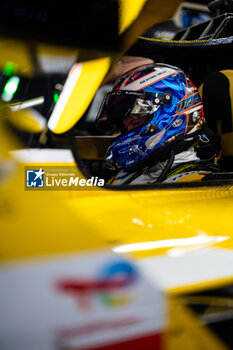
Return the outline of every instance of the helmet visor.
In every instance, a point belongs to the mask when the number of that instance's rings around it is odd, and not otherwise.
[[[96,126],[100,129],[111,132],[121,131],[122,132],[128,132],[134,129],[142,126],[152,118],[152,114],[155,110],[152,100],[151,102],[152,94],[150,93],[142,93],[130,91],[115,91],[107,94],[104,99],[100,108],[96,121]]]

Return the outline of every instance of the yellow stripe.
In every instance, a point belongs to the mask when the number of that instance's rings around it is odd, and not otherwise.
[[[119,34],[122,34],[132,23],[138,16],[140,13],[142,8],[146,2],[148,0],[119,0]]]
[[[171,295],[177,295],[190,293],[201,292],[206,290],[211,289],[223,288],[227,286],[232,285],[233,281],[233,275],[229,277],[222,278],[215,280],[209,281],[205,281],[200,283],[185,285],[173,288],[166,290],[166,294],[167,293]]]
[[[213,41],[213,39],[203,40],[177,40],[179,41],[173,40],[167,40],[165,41],[161,39],[151,38],[140,36],[137,38],[150,41],[163,43],[165,44],[170,43],[181,44],[188,43],[186,44],[199,43],[205,43]]]
[[[203,98],[203,83],[199,86],[198,90],[202,100]]]
[[[62,108],[58,110],[55,105],[55,107],[48,124],[50,130],[57,134],[65,133],[73,127],[79,120],[83,115],[91,102],[95,94],[107,72],[110,66],[111,62],[110,56],[104,58],[88,61],[82,63],[82,69],[81,74],[78,79],[75,85],[71,90],[64,106],[59,106]],[[72,78],[72,71],[67,80],[66,85]],[[62,92],[57,103],[59,104],[63,93]],[[65,84],[64,90],[66,86]]]
[[[165,337],[165,349],[182,349],[189,350],[200,349],[223,350],[229,350],[229,348],[223,344],[220,338],[212,331],[202,323],[200,321],[197,315],[189,308],[184,305],[182,298],[172,298],[169,302],[169,321],[168,336]]]
[[[207,174],[209,173],[204,174],[200,174],[197,173],[193,174],[186,175],[178,180],[177,182],[188,182],[201,181],[206,174]]]
[[[20,130],[31,133],[41,133],[43,130],[46,124],[45,120],[42,115],[41,115],[33,110],[34,109],[27,109],[16,111],[12,111],[8,108],[8,116],[11,123],[15,127]]]

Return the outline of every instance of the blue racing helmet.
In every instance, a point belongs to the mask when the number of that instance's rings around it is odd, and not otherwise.
[[[147,160],[151,155],[162,154],[179,140],[179,147],[176,148],[176,153],[188,148],[194,141],[192,136],[199,134],[204,121],[202,101],[197,89],[181,69],[171,66],[163,64],[150,64],[138,67],[126,73],[117,80],[113,87],[112,91],[105,96],[96,119],[96,124],[98,128],[106,131],[109,133],[116,134],[116,138],[107,151],[105,163],[107,167],[112,169],[121,168],[127,170],[133,169]]]

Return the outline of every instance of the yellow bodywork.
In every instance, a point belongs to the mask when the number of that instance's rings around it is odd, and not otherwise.
[[[154,283],[154,276],[150,276],[152,267],[163,272],[162,259],[168,259],[173,264],[200,251],[206,254],[206,264],[208,265],[208,252],[219,250],[223,256],[226,251],[226,262],[231,263],[233,255],[232,224],[229,219],[232,215],[233,193],[233,187],[229,186],[178,189],[134,191],[116,191],[103,189],[88,191],[60,191],[54,192],[24,191],[25,174],[24,166],[36,167],[51,166],[63,166],[68,164],[63,162],[29,163],[25,162],[20,164],[14,162],[17,167],[13,177],[1,187],[1,215],[1,263],[6,265],[28,261],[46,259],[67,254],[79,254],[83,251],[90,250],[95,251],[104,247],[123,255],[134,261],[149,279]],[[207,278],[203,281],[193,283],[188,280],[182,284],[173,283],[172,287],[167,287],[161,284],[167,295],[170,296],[168,326],[164,340],[164,348],[171,350],[182,349],[214,349],[223,350],[227,348],[213,333],[200,323],[197,317],[185,307],[180,296],[185,293],[226,286],[233,282],[233,273],[227,276],[209,277],[207,272]],[[193,265],[188,265],[188,274],[192,274]],[[160,282],[158,272],[155,276],[155,284]],[[171,269],[169,278],[174,280],[174,271]],[[206,269],[211,271],[212,266]]]
[[[204,326],[197,322],[195,315],[183,305],[181,299],[173,299],[173,297],[170,301],[170,308],[171,312],[170,325],[168,329],[167,337],[165,339],[165,348],[170,350],[181,349],[193,350],[200,349],[223,350],[229,349],[211,332]]]
[[[109,69],[111,62],[111,57],[105,57],[96,60],[92,60],[81,63],[77,63],[71,70],[65,84],[62,92],[49,120],[48,126],[51,131],[57,134],[61,134],[70,130],[83,115],[94,97],[97,90]]]
[[[1,168],[7,162],[11,162],[10,175],[2,179],[0,203],[1,211],[1,221],[0,225],[1,239],[0,257],[2,267],[34,261],[41,261],[69,255],[106,248],[124,256],[133,261],[151,282],[160,285],[169,298],[169,310],[167,328],[164,340],[164,349],[175,350],[183,348],[191,349],[229,349],[211,331],[201,324],[198,317],[182,303],[182,294],[231,285],[233,281],[232,261],[233,257],[233,240],[231,219],[233,199],[233,187],[229,186],[137,191],[133,190],[121,191],[105,189],[86,191],[25,191],[25,166],[40,168],[47,166],[73,166],[74,162],[55,161],[43,162],[16,162],[9,154],[9,149],[20,149],[21,145],[16,142],[1,122]],[[222,267],[217,274],[212,264],[213,258],[222,259],[216,262]],[[198,266],[199,254],[202,254],[201,258],[205,265]],[[183,278],[176,283],[176,275],[183,274]],[[203,276],[199,280],[191,277],[196,274]],[[204,275],[200,270],[205,270]],[[227,273],[223,272],[226,267]],[[80,171],[79,176],[83,176]]]
[[[152,283],[159,283],[169,298],[168,328],[164,342],[165,349],[207,349],[220,350],[227,349],[219,339],[202,325],[194,314],[183,305],[180,294],[225,286],[233,283],[233,226],[231,221],[233,204],[233,186],[202,187],[150,190],[129,190],[121,191],[106,189],[101,189],[94,191],[60,191],[55,192],[25,191],[25,166],[30,165],[26,161],[19,163],[9,154],[9,150],[14,150],[22,147],[11,135],[5,125],[4,121],[0,123],[0,183],[1,187],[0,204],[0,235],[1,239],[0,252],[0,260],[2,266],[51,258],[68,254],[80,254],[88,250],[93,251],[106,248],[131,259]],[[86,73],[74,88],[71,93],[51,128],[56,133],[62,133],[70,129],[80,118],[86,109],[107,72],[111,68],[116,54],[84,63],[84,67],[89,74],[89,79],[95,81],[86,95],[83,90],[89,86]],[[34,68],[25,48],[21,42],[14,43],[1,40],[0,48],[3,53],[10,49],[7,55],[1,58],[0,63],[11,58],[17,62],[22,75],[30,76],[34,75]],[[122,0],[118,2],[122,12],[120,22],[120,33],[124,32],[135,19],[144,4],[143,0],[135,2],[134,12],[126,16],[125,12],[134,3]],[[144,7],[144,19],[149,17],[148,25],[168,18],[180,1],[174,1],[171,7],[167,6],[161,1],[154,2],[159,9],[157,17],[147,11],[153,1],[148,1],[149,5]],[[61,161],[52,162],[30,162],[31,167],[75,165]],[[77,111],[76,96],[82,101]],[[136,32],[140,31],[140,23],[135,23]],[[125,47],[135,39],[132,35]],[[16,57],[16,51],[24,53]],[[44,49],[39,51],[44,55]]]

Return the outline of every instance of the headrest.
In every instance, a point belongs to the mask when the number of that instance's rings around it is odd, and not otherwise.
[[[233,88],[233,70],[223,70],[221,71],[213,72],[208,75],[199,89],[201,95],[203,100],[204,112],[207,123],[210,128],[214,131],[221,135],[223,152],[224,156],[233,156]]]

